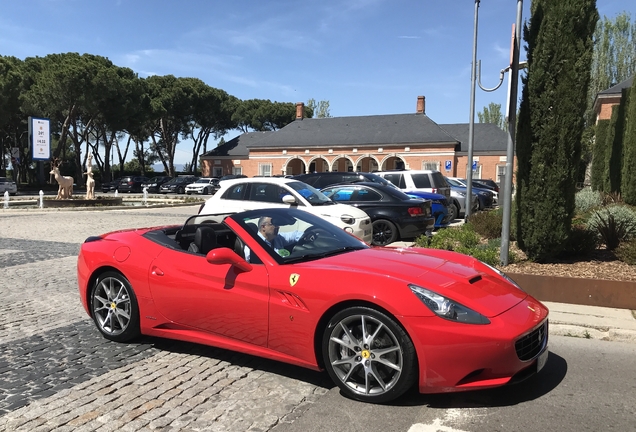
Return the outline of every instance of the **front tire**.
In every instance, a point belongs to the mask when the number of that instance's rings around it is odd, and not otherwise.
[[[118,342],[124,342],[132,340],[140,335],[139,314],[138,304],[133,290],[129,282],[121,273],[111,271],[103,273],[96,281],[91,291],[90,301],[92,317],[98,329],[106,339]]]
[[[372,223],[373,229],[373,233],[372,244],[379,246],[384,246],[392,243],[397,240],[398,234],[396,226],[391,222],[387,220],[383,219],[378,219]]]
[[[457,204],[458,203],[453,202],[449,207],[449,211],[451,214],[451,218],[450,216],[449,222],[452,222],[459,217],[459,208]]]
[[[185,190],[183,187],[181,187],[177,189],[177,194],[184,194]]]
[[[403,395],[417,380],[417,362],[413,343],[402,327],[384,313],[369,307],[352,307],[337,313],[329,322],[323,334],[322,350],[325,367],[331,378],[340,388],[343,394],[359,401],[375,403],[384,403]]]

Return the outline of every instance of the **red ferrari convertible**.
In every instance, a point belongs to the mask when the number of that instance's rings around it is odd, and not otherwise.
[[[184,225],[125,230],[88,238],[82,246],[78,259],[78,283],[82,304],[105,338],[124,343],[142,334],[205,344],[326,371],[346,395],[362,401],[382,403],[394,399],[416,384],[422,394],[488,388],[515,382],[537,373],[545,364],[548,354],[548,310],[499,271],[471,257],[447,251],[416,248],[373,248],[323,219],[297,209],[264,209],[222,216],[200,215],[189,218]]]

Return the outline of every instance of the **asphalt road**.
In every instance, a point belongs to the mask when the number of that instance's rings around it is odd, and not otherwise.
[[[344,398],[324,374],[232,352],[192,344],[146,338],[132,344],[115,344],[102,338],[80,305],[76,284],[75,265],[80,243],[91,235],[128,227],[182,223],[188,215],[196,213],[197,205],[185,207],[119,210],[49,211],[36,210],[0,211],[0,298],[4,299],[0,315],[0,430],[51,431],[167,430],[174,431],[218,430],[223,431],[393,431],[424,432],[557,430],[562,431],[636,431],[636,344],[552,336],[548,363],[542,372],[535,378],[517,386],[488,391],[432,396],[412,393],[387,406],[367,405]]]
[[[413,393],[402,398],[392,405],[376,406],[361,403],[344,398],[337,388],[332,389],[292,423],[280,423],[272,432],[322,432],[326,431],[361,432],[383,431],[390,432],[415,432],[552,431],[567,432],[590,431],[636,431],[636,369],[633,362],[636,357],[636,344],[559,336],[552,336],[550,342],[550,354],[547,364],[537,376],[517,385],[492,390],[442,395],[421,395]]]

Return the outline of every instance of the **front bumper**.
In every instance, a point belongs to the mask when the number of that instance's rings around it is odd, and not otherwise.
[[[516,306],[498,316],[490,318],[492,324],[484,325],[472,325],[450,322],[438,317],[401,317],[416,347],[419,364],[419,392],[424,393],[438,393],[482,389],[496,387],[527,378],[538,372],[545,363],[548,349],[548,310],[531,296]],[[519,352],[523,350],[523,344],[519,342],[528,341],[536,344],[520,358]]]

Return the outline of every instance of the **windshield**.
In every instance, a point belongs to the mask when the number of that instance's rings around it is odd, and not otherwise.
[[[195,182],[196,183],[210,183],[210,179],[200,179]]]
[[[362,249],[370,248],[367,244],[327,221],[302,210],[285,208],[286,209],[259,209],[228,216],[240,225],[262,246],[264,250],[280,264],[289,264],[310,261]],[[251,252],[245,255],[251,256]],[[250,262],[254,262],[253,258]]]
[[[446,181],[452,186],[460,187],[464,187],[466,186],[459,181],[455,179],[447,178],[446,177]]]
[[[287,187],[288,186],[296,191],[312,205],[315,206],[336,204],[321,192],[313,187],[305,183],[298,181],[293,182],[287,183]]]

